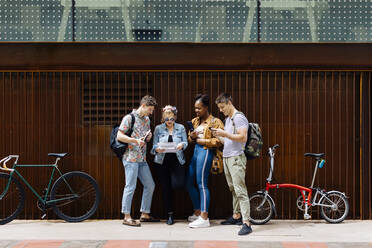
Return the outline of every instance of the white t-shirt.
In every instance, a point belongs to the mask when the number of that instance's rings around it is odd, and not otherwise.
[[[195,130],[195,132],[199,133],[198,134],[198,138],[203,139],[204,137],[204,135],[205,125],[201,124],[203,125],[199,125]]]
[[[247,118],[243,115],[239,113],[238,113],[233,116],[233,120],[235,125],[235,131],[234,133],[234,128],[232,120],[229,116],[225,122],[224,130],[229,133],[232,134],[237,134],[237,130],[242,128],[246,128],[248,131],[249,124]],[[243,153],[244,153],[245,142],[237,142],[225,137],[224,142],[223,157],[227,157],[238,156]]]

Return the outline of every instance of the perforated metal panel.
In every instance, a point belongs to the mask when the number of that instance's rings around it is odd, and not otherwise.
[[[149,41],[194,42],[345,42],[372,42],[372,3],[368,0],[130,0],[27,0],[0,0],[0,41]]]

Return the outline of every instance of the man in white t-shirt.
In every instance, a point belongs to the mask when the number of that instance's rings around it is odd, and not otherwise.
[[[233,197],[233,215],[226,220],[220,223],[224,225],[242,225],[242,227],[238,234],[241,235],[246,235],[252,232],[249,220],[250,220],[250,206],[249,199],[245,182],[246,166],[247,159],[244,153],[245,144],[247,140],[247,134],[249,126],[248,120],[244,115],[236,109],[232,103],[232,97],[228,94],[222,92],[215,101],[219,109],[226,117],[224,129],[212,129],[214,135],[224,138],[223,161],[225,174],[228,185]]]

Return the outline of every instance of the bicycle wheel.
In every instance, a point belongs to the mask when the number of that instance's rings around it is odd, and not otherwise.
[[[321,215],[327,222],[332,223],[339,223],[343,221],[347,216],[349,211],[349,205],[348,201],[342,193],[334,191],[326,194],[320,202],[320,204],[331,205],[333,206],[331,207],[322,206],[320,207],[321,213]]]
[[[50,195],[50,199],[56,202],[50,203],[55,213],[62,219],[69,222],[80,222],[89,218],[94,214],[99,204],[100,198],[100,193],[99,188],[94,178],[84,172],[74,171],[75,172],[70,172],[63,175],[56,180],[52,188]]]
[[[261,225],[267,223],[272,217],[274,212],[273,207],[274,209],[271,199],[267,198],[265,200],[265,195],[262,193],[254,193],[250,198],[250,220],[252,224]]]
[[[6,224],[16,218],[22,210],[24,206],[25,196],[24,190],[22,186],[19,181],[12,177],[11,182],[8,189],[6,193],[0,200],[0,225]],[[4,173],[0,173],[0,197],[4,193],[5,189],[8,184],[11,175]]]

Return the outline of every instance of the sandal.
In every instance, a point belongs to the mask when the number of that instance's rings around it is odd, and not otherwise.
[[[141,224],[138,220],[130,219],[124,219],[123,221],[123,225],[125,225],[139,227],[141,226]]]
[[[160,222],[160,219],[156,219],[151,216],[150,216],[147,218],[141,217],[140,220],[142,222]]]

